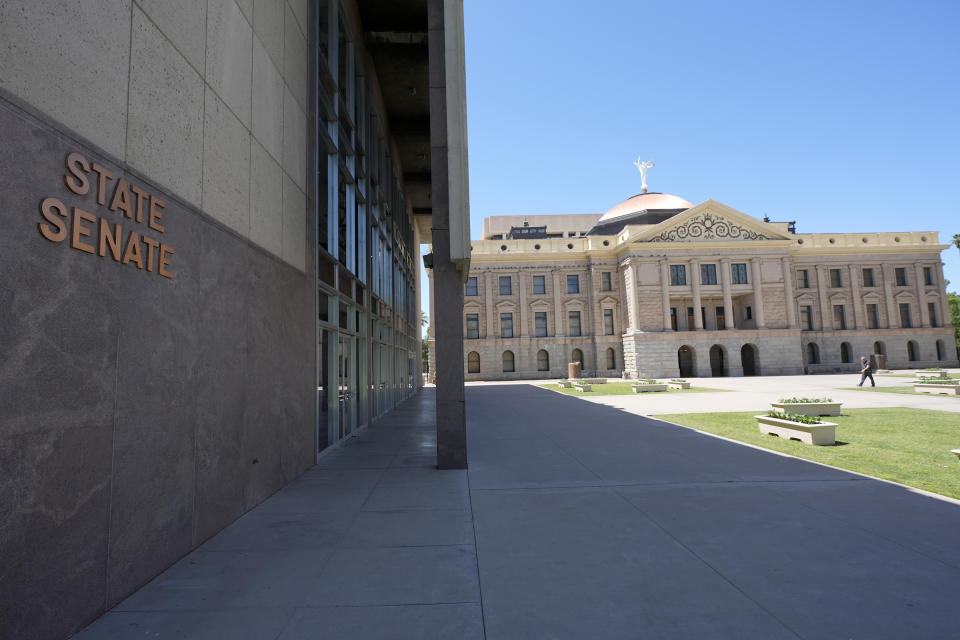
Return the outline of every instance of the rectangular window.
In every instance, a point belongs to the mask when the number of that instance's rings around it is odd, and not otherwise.
[[[541,275],[533,275],[533,294],[538,295],[545,295],[545,276]]]
[[[867,322],[868,329],[875,329],[879,328],[878,304],[867,304],[866,306]]]
[[[725,316],[725,310],[723,306],[715,307],[715,311],[717,324],[717,329],[722,330],[726,329]]]
[[[931,267],[923,267],[924,281],[925,286],[934,286],[933,275],[933,271]]]
[[[567,285],[567,294],[576,294],[580,292],[579,283],[579,275],[566,275]]]
[[[910,310],[910,303],[899,303],[900,324],[902,328],[911,328],[912,326]]]
[[[841,269],[830,269],[829,272],[830,280],[830,284],[831,288],[838,288],[842,287]]]
[[[686,277],[686,272],[685,265],[670,265],[670,284],[673,286],[681,286],[687,284]]]
[[[579,311],[570,311],[568,315],[569,330],[568,334],[571,336],[581,336],[581,317]]]
[[[798,271],[798,288],[805,289],[810,288],[809,279],[809,271],[805,269]]]
[[[748,277],[747,267],[746,263],[732,263],[731,268],[732,284],[749,284]]]
[[[547,337],[547,312],[535,312],[535,336],[540,337]]]
[[[745,309],[745,319],[747,320],[751,320],[752,318],[752,307],[750,306],[746,306]]]
[[[465,293],[466,296],[478,296],[478,277],[468,277],[466,284]]]
[[[937,317],[937,309],[935,303],[928,303],[928,312],[930,320],[930,327],[938,327],[939,325]]]
[[[513,338],[513,313],[501,313],[500,317],[501,331],[501,338]]]
[[[716,264],[701,264],[700,269],[701,285],[717,285],[717,277]]]
[[[813,330],[813,319],[812,306],[807,305],[805,306],[801,306],[800,311],[801,327],[806,330]]]
[[[691,331],[694,330],[695,325],[694,324],[694,307],[687,307],[687,330]]]
[[[510,276],[499,276],[499,289],[500,295],[512,295],[512,282]]]
[[[673,331],[677,331],[677,309],[672,307],[670,309],[670,316],[671,328]]]
[[[467,314],[466,319],[466,323],[467,333],[466,338],[471,339],[479,339],[479,314]]]
[[[834,321],[834,328],[843,330],[847,328],[845,320],[845,312],[844,305],[833,305]]]
[[[612,276],[611,272],[601,272],[601,291],[612,291]]]
[[[615,335],[614,324],[613,309],[604,309],[603,311],[604,331],[605,335]]]
[[[865,288],[870,287],[875,287],[874,269],[870,268],[863,268],[862,271],[863,281],[863,285]]]
[[[902,267],[897,267],[899,268],[895,268],[895,278],[896,286],[907,286],[907,281],[906,268]]]

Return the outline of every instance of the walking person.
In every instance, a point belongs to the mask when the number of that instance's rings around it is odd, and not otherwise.
[[[861,380],[857,387],[862,387],[865,380],[869,378],[872,386],[875,387],[875,382],[873,376],[873,371],[872,366],[867,357],[861,357]]]

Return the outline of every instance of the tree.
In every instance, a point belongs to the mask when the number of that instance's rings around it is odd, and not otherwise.
[[[953,244],[960,250],[960,234],[954,234],[952,240]]]
[[[948,293],[947,295],[951,322],[954,328],[956,345],[958,350],[960,350],[960,296],[954,293]]]

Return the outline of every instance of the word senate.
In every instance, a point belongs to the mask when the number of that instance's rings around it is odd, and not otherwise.
[[[131,229],[125,234],[123,226],[75,206],[70,209],[59,198],[47,197],[40,203],[40,214],[45,221],[37,225],[43,238],[55,243],[65,242],[69,236],[69,247],[101,257],[108,255],[115,261],[124,265],[133,264],[139,269],[172,279],[175,275],[169,270],[171,257],[175,252],[173,248],[150,236]],[[91,172],[95,173],[96,202],[111,212],[122,212],[124,218],[141,224],[146,220],[147,227],[158,234],[163,234],[165,230],[162,221],[165,202],[148,192],[120,177],[112,184],[112,193],[107,197],[114,176],[112,172],[75,151],[66,155],[64,182],[69,191],[79,196],[87,195],[93,186]]]

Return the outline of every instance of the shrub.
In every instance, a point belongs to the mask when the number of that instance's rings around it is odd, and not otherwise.
[[[671,379],[670,382],[679,383],[684,383],[688,381],[684,379],[674,378],[676,379]]]
[[[922,384],[955,385],[960,384],[960,379],[923,377],[922,377],[914,383],[916,384]]]
[[[802,398],[793,397],[789,398],[782,398],[778,401],[781,403],[788,404],[822,403],[826,403],[833,401],[829,398]]]
[[[795,414],[774,410],[770,410],[767,415],[774,418],[805,424],[821,424],[822,422],[818,417],[802,415],[803,414]]]

